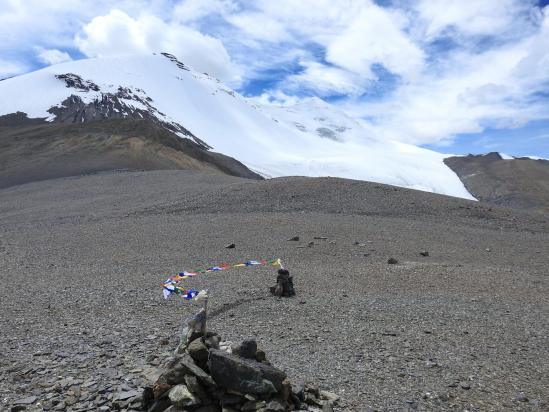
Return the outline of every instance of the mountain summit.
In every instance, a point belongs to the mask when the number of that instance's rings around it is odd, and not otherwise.
[[[332,106],[318,99],[310,99],[291,107],[261,105],[240,95],[207,74],[198,73],[168,53],[158,55],[93,59],[74,61],[51,66],[35,72],[0,81],[0,116],[24,114],[30,119],[40,119],[52,123],[87,125],[97,121],[124,119],[143,120],[191,142],[207,151],[211,150],[235,158],[253,171],[267,177],[295,175],[312,176],[331,176],[373,181],[471,199],[471,195],[454,172],[444,164],[444,155],[414,146],[391,141],[382,141],[372,138],[366,125],[339,112]]]

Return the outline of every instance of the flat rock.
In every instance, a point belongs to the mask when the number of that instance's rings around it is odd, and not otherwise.
[[[32,396],[24,398],[18,400],[13,403],[16,405],[28,405],[32,404],[37,401],[38,397],[36,396]]]
[[[210,350],[210,354],[208,364],[212,377],[219,386],[239,393],[264,394],[268,394],[276,391],[276,387],[267,377],[260,367],[265,365],[255,361],[232,355],[220,350]],[[271,371],[266,369],[271,375],[276,377],[276,374]]]
[[[141,396],[141,392],[140,392],[136,390],[129,390],[131,391],[127,391],[116,393],[114,399],[114,400],[119,401],[127,400],[133,398],[140,396]]]
[[[203,383],[209,386],[215,386],[214,380],[204,370],[197,366],[192,358],[188,354],[184,353],[184,354],[177,356],[175,360],[172,363],[168,371],[162,375],[159,379],[164,379],[169,384],[179,384],[183,382],[185,375],[190,374],[195,376]]]

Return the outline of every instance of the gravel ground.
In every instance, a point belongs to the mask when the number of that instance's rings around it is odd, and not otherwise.
[[[285,370],[294,382],[310,381],[341,396],[340,411],[395,410],[549,410],[549,218],[453,198],[370,183],[328,178],[288,178],[259,181],[181,171],[110,173],[45,181],[0,190],[0,410],[27,403],[28,409],[83,410],[108,410],[116,405],[130,409],[137,392],[155,377],[157,368],[175,347],[181,319],[190,316],[198,308],[177,299],[162,300],[160,284],[168,274],[223,262],[234,263],[248,259],[280,257],[293,276],[298,296],[280,300],[268,294],[277,277],[273,268],[261,267],[205,274],[186,282],[187,286],[210,289],[212,314],[209,327],[233,342],[254,336],[275,365]],[[399,264],[386,264],[392,256]],[[286,240],[299,235],[299,242]],[[235,242],[234,250],[224,247]]]

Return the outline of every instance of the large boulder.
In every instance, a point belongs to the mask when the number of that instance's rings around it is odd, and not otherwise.
[[[282,381],[286,378],[285,374],[277,369],[250,359],[245,359],[225,352],[220,350],[210,350],[208,365],[212,377],[218,386],[243,394],[253,394],[264,395],[277,392],[279,388],[282,389]]]

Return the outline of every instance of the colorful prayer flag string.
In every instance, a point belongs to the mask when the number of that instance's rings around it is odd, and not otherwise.
[[[163,293],[165,300],[174,294],[181,295],[186,300],[191,300],[198,295],[199,291],[192,289],[188,290],[179,286],[180,282],[185,279],[196,276],[203,273],[207,273],[225,270],[232,268],[256,266],[261,265],[270,265],[282,268],[282,264],[280,258],[268,260],[251,260],[241,263],[230,265],[225,263],[205,269],[199,269],[192,272],[182,271],[175,275],[171,276],[162,284],[163,289]]]

